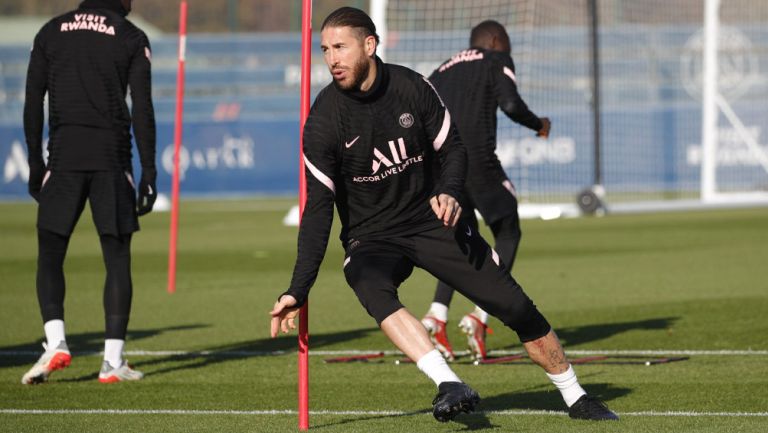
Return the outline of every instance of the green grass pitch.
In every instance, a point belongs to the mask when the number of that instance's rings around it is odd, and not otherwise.
[[[459,362],[454,369],[484,397],[478,412],[447,424],[436,423],[429,412],[436,387],[411,364],[394,365],[395,355],[365,363],[325,364],[321,354],[310,356],[310,429],[321,432],[432,432],[481,431],[540,432],[768,432],[768,212],[767,208],[522,222],[524,235],[514,274],[557,330],[572,358],[607,351],[694,351],[686,361],[650,366],[589,363],[575,366],[583,387],[604,399],[623,418],[617,423],[576,422],[564,416],[562,400],[539,368],[528,363],[479,366]],[[290,280],[296,245],[296,229],[280,223],[293,201],[285,199],[235,201],[184,201],[181,205],[177,293],[167,294],[168,213],[153,213],[141,219],[142,229],[133,239],[134,300],[127,345],[128,359],[147,376],[140,382],[103,385],[96,380],[103,338],[102,287],[104,274],[98,242],[88,211],[84,214],[73,237],[65,266],[67,280],[66,325],[73,361],[68,369],[54,374],[48,384],[22,387],[19,379],[41,352],[42,330],[34,288],[36,263],[35,206],[28,203],[0,203],[0,432],[116,431],[201,432],[296,432],[296,334],[271,340],[268,335],[269,309]],[[395,350],[359,305],[341,272],[342,256],[335,224],[329,249],[310,299],[310,349],[342,353],[355,350]],[[420,318],[431,300],[435,281],[419,270],[400,289],[402,301]],[[521,348],[515,335],[492,319],[489,349],[515,352]],[[457,294],[450,312],[450,335],[454,346],[464,346],[456,324],[471,305]]]

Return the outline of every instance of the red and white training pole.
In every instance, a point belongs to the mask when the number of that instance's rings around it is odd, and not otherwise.
[[[174,293],[176,288],[176,266],[178,223],[179,191],[180,175],[179,165],[182,140],[182,125],[184,82],[185,76],[184,72],[186,49],[187,0],[181,0],[180,4],[179,27],[179,38],[178,61],[174,139],[173,173],[172,182],[171,216],[170,229],[168,280],[168,293]]]
[[[312,30],[311,26],[312,0],[302,0],[302,21],[301,54],[300,110],[299,185],[299,221],[301,221],[306,202],[306,183],[303,147],[303,134],[304,126],[310,110],[311,70],[311,56]],[[308,327],[308,300],[300,310],[299,319],[298,352],[298,430],[305,431],[309,429],[309,374],[308,357],[309,347],[308,342],[309,338]]]

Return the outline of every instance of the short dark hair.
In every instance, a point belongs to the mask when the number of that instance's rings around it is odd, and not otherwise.
[[[487,20],[478,24],[472,29],[470,39],[470,45],[475,47],[479,46],[481,47],[485,45],[488,40],[494,37],[500,41],[507,49],[511,46],[509,36],[504,26],[495,20]]]
[[[340,7],[326,17],[321,26],[321,31],[328,27],[351,27],[355,29],[363,39],[369,36],[373,36],[378,44],[379,40],[375,25],[370,17],[363,11],[359,9],[351,7]]]

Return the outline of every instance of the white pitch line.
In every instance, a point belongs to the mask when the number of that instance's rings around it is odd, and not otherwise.
[[[53,414],[58,415],[186,415],[249,415],[253,416],[266,415],[298,415],[297,410],[254,410],[250,411],[238,410],[189,410],[155,409],[144,410],[134,409],[0,409],[0,414],[43,415]],[[712,412],[690,411],[642,411],[638,412],[617,412],[621,416],[648,417],[768,417],[768,412]],[[403,411],[358,411],[310,410],[309,415],[348,416],[401,416],[426,414],[430,411],[407,412]],[[531,415],[536,416],[566,416],[567,412],[546,410],[503,410],[499,411],[481,411],[476,413],[484,415],[509,416]]]
[[[579,355],[618,355],[641,356],[665,356],[669,355],[674,356],[741,356],[745,355],[750,356],[768,356],[768,350],[566,350],[566,354]]]
[[[591,356],[596,355],[659,356],[768,356],[768,350],[668,350],[660,349],[658,350],[566,350],[566,354]],[[218,356],[223,357],[271,356],[296,355],[297,351],[209,351],[159,350],[155,351],[147,350],[129,350],[124,353],[129,356],[169,356],[192,357]],[[309,356],[348,356],[377,354],[382,353],[389,356],[403,356],[402,352],[394,350],[310,350]],[[0,357],[33,356],[39,356],[41,351],[0,351]],[[502,356],[524,353],[520,350],[492,350],[487,353],[493,356]],[[96,351],[86,351],[80,352],[76,351],[72,353],[80,356],[90,356],[99,355],[104,352]],[[456,351],[456,355],[467,355],[469,351]]]

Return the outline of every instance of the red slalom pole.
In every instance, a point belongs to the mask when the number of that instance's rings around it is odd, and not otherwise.
[[[174,147],[172,189],[171,212],[168,272],[168,285],[167,289],[169,293],[175,293],[176,285],[176,266],[178,222],[180,171],[179,167],[182,138],[182,125],[184,82],[185,76],[184,72],[186,49],[187,0],[181,0],[180,4],[179,27],[179,40],[176,103],[174,137]]]
[[[300,97],[300,137],[299,160],[299,221],[301,221],[306,202],[306,184],[303,148],[303,134],[304,126],[310,110],[311,70],[311,56],[312,30],[311,26],[312,0],[302,0],[301,68]],[[309,362],[308,304],[308,300],[300,310],[299,319],[298,350],[298,430],[305,431],[309,429]]]

